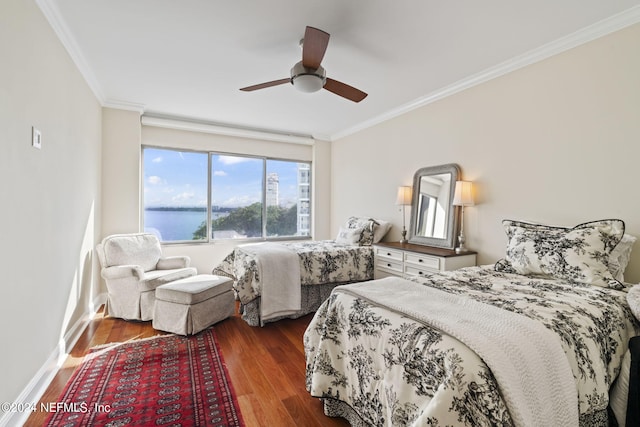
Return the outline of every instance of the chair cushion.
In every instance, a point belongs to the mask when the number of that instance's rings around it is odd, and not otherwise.
[[[232,290],[233,281],[228,278],[219,276],[203,274],[175,281],[161,286],[156,289],[156,299],[175,303],[192,305],[212,298]]]
[[[158,261],[162,255],[160,243],[155,235],[144,233],[137,234],[117,235],[110,236],[104,239],[102,243],[106,263],[105,267],[117,265],[140,265],[144,271],[154,270]]]
[[[145,272],[144,278],[139,282],[138,286],[139,292],[151,291],[162,285],[181,279],[182,279],[197,275],[197,269],[190,267],[186,268],[163,270],[156,270]]]

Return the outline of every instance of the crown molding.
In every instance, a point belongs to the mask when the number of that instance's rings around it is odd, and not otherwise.
[[[105,97],[101,87],[93,71],[84,57],[70,30],[69,30],[56,5],[53,0],[35,0],[38,6],[63,45],[88,85],[102,106],[105,102]]]
[[[635,6],[625,11],[617,14],[549,43],[451,84],[392,110],[352,127],[331,135],[330,140],[335,141],[409,112],[475,86],[512,72],[527,66],[564,52],[571,49],[640,22],[640,6]]]
[[[227,125],[193,121],[174,118],[146,115],[141,116],[141,125],[165,128],[229,136],[257,139],[262,140],[288,143],[306,145],[313,145],[315,141],[311,136],[280,133],[270,131],[240,127],[234,127]]]
[[[145,110],[145,105],[137,103],[133,103],[128,101],[122,100],[108,99],[101,105],[106,108],[110,108],[137,112],[143,114]]]
[[[333,139],[332,140],[332,135],[328,134],[318,133],[317,134],[313,134],[312,137],[314,140],[327,142],[331,142]]]

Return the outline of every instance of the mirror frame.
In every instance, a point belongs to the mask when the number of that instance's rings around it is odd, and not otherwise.
[[[427,167],[417,170],[414,175],[411,214],[409,236],[409,243],[450,249],[454,249],[459,228],[459,207],[453,205],[453,197],[455,190],[456,181],[461,180],[461,173],[458,165],[454,163]],[[417,214],[420,181],[423,176],[427,176],[441,174],[449,173],[452,175],[450,192],[451,197],[448,214],[446,236],[445,238],[437,238],[421,236],[415,234]]]

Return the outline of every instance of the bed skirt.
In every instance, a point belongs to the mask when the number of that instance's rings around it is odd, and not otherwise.
[[[267,322],[271,322],[287,318],[295,319],[311,313],[315,312],[320,306],[329,296],[334,287],[346,283],[331,283],[319,285],[306,285],[301,287],[301,310],[291,315],[274,318]],[[262,326],[260,318],[260,298],[256,298],[248,303],[240,305],[240,313],[243,320],[251,326]]]
[[[324,414],[329,417],[338,418],[343,418],[349,423],[351,427],[370,427],[370,425],[362,419],[354,409],[346,403],[339,400],[327,398],[328,399],[319,399],[323,402]],[[613,425],[609,422],[610,416],[615,419],[612,414],[608,414],[607,409],[590,414],[580,414],[579,425],[581,427],[607,427]]]
[[[362,420],[354,409],[347,404],[339,400],[333,399],[322,399],[324,410],[324,414],[329,417],[338,418],[343,418],[349,423],[351,427],[369,427],[369,424]]]

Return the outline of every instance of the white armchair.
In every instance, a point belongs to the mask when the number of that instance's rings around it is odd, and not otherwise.
[[[105,315],[131,320],[152,320],[155,302],[155,289],[160,285],[180,279],[196,275],[196,269],[189,267],[190,258],[186,256],[163,257],[160,243],[155,235],[146,233],[112,235],[105,238],[97,245],[96,250],[102,268],[101,275],[105,280],[108,292],[107,302],[105,308]]]

